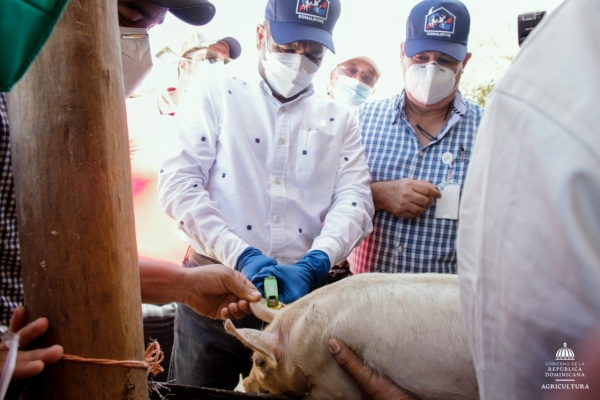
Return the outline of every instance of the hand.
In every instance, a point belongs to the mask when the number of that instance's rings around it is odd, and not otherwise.
[[[239,256],[236,263],[235,269],[241,272],[245,276],[250,279],[263,268],[271,266],[277,265],[277,261],[270,257],[264,256],[261,251],[253,247],[248,247]]]
[[[9,331],[17,333],[20,336],[19,347],[16,364],[12,379],[21,379],[30,377],[39,374],[43,369],[46,364],[50,364],[59,360],[62,356],[64,351],[62,346],[56,345],[46,348],[24,351],[21,349],[27,346],[48,329],[49,323],[47,318],[39,318],[25,326],[26,318],[24,306],[18,306],[14,312],[10,322]],[[3,367],[8,353],[8,348],[4,345],[0,345],[0,371]]]
[[[279,300],[285,304],[288,304],[302,297],[317,287],[327,276],[329,272],[331,263],[327,254],[319,250],[313,250],[306,254],[301,260],[294,264],[290,265],[278,265],[264,268],[251,279],[252,283],[260,290],[264,293],[264,279],[269,276],[273,276],[277,278],[279,293]]]
[[[401,400],[415,400],[417,399],[404,391],[393,382],[384,376],[379,375],[365,367],[364,363],[342,342],[336,339],[330,339],[328,343],[329,348],[333,356],[343,370],[349,374],[357,383],[365,398],[371,400],[386,400],[390,399]]]
[[[290,265],[280,265],[264,268],[252,278],[252,282],[262,294],[264,291],[264,278],[272,276],[277,279],[279,294],[279,301],[285,304],[288,304],[302,297],[310,292],[312,279],[310,271],[303,267],[294,264]]]
[[[435,198],[441,198],[441,194],[433,184],[427,181],[404,178],[399,180],[389,181],[373,182],[371,185],[376,210],[385,210],[394,215],[401,218],[410,219],[416,218],[425,212],[433,203]]]
[[[215,319],[241,318],[251,313],[248,302],[258,301],[261,296],[254,286],[239,272],[222,265],[208,265],[199,267],[181,269],[183,279],[180,286],[187,292],[184,299],[183,303],[200,314]]]

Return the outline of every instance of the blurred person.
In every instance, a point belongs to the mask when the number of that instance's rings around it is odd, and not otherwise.
[[[458,239],[459,276],[462,307],[479,383],[481,399],[535,399],[554,394],[585,397],[600,390],[600,380],[592,372],[594,357],[591,346],[580,349],[576,346],[592,333],[600,321],[600,183],[600,115],[597,110],[597,94],[600,80],[595,67],[600,64],[600,26],[593,21],[600,10],[600,3],[594,0],[570,0],[563,3],[541,21],[529,36],[504,76],[495,86],[481,125],[464,188],[465,197],[461,206]]]
[[[217,64],[221,64],[225,65],[232,61],[237,59],[241,54],[241,45],[235,38],[229,37],[213,40],[207,40],[200,32],[192,34],[184,43],[181,50],[181,57],[178,63],[178,79],[176,87],[170,87],[161,93],[159,100],[159,112],[162,114],[174,115],[179,99],[184,92],[191,78],[204,68]]]
[[[308,4],[286,0],[269,0],[265,12],[265,23],[257,26],[256,43],[259,54],[257,70],[234,76],[224,69],[219,73],[195,78],[180,102],[176,116],[180,142],[173,156],[165,161],[159,173],[159,193],[163,209],[178,221],[179,234],[192,248],[186,262],[188,266],[223,264],[242,273],[261,291],[266,277],[273,276],[277,279],[281,302],[293,302],[317,287],[325,280],[331,267],[346,258],[351,249],[370,232],[373,207],[369,186],[369,175],[356,119],[347,107],[341,107],[328,98],[317,96],[311,83],[322,62],[327,48],[334,51],[332,32],[340,13],[340,0],[319,0]],[[233,390],[238,383],[240,373],[247,376],[251,367],[250,350],[224,330],[223,324],[203,318],[182,305],[177,306],[175,343],[169,378],[180,384]],[[261,322],[250,316],[240,321],[238,326],[260,328]]]
[[[121,48],[125,97],[130,97],[152,68],[152,56],[149,39],[149,29],[163,22],[167,12],[171,13],[183,22],[196,26],[207,24],[214,16],[216,10],[213,4],[206,0],[118,0],[118,15],[121,43]]]
[[[186,252],[188,245],[175,236],[176,224],[173,219],[163,212],[158,201],[157,188],[158,171],[162,162],[170,152],[175,142],[173,134],[174,116],[178,101],[192,76],[206,72],[206,68],[217,68],[216,63],[223,64],[238,58],[241,53],[241,46],[236,39],[229,37],[208,41],[200,33],[194,33],[191,37],[186,39],[182,45],[181,58],[177,64],[178,74],[178,82],[176,87],[167,89],[160,96],[144,96],[128,98],[126,102],[131,154],[132,178],[137,246],[141,263],[151,263],[180,268]],[[156,339],[165,353],[164,371],[152,379],[156,381],[164,381],[168,376],[169,364],[174,338],[174,322],[177,302],[170,302],[166,304],[142,304],[145,345]]]
[[[338,102],[354,107],[360,106],[374,93],[376,84],[381,75],[379,68],[371,58],[364,56],[357,56],[348,59],[340,63],[331,71],[328,92],[329,96]]]
[[[458,88],[462,75],[471,56],[467,49],[470,21],[469,13],[464,4],[456,0],[424,0],[412,8],[406,24],[406,41],[399,46],[405,88],[403,92],[387,99],[368,102],[357,109],[366,154],[372,177],[371,187],[376,208],[373,233],[356,248],[348,259],[352,273],[374,272],[409,273],[431,272],[442,273],[457,273],[456,236],[460,196],[479,122],[484,110],[476,104],[463,98]]]

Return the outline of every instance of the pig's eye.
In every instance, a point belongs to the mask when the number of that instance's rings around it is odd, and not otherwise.
[[[256,355],[253,357],[253,361],[255,365],[259,368],[264,368],[266,363],[265,364],[265,360],[261,357],[262,356]]]

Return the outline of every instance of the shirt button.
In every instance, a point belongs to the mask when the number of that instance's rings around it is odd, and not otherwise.
[[[282,145],[286,144],[285,143],[285,139],[281,138],[279,140],[279,144]]]
[[[280,222],[280,218],[281,217],[277,216],[274,218],[276,223],[279,223]]]
[[[425,154],[424,153],[423,151],[419,151],[418,154],[419,157],[421,157]]]
[[[278,186],[281,182],[282,181],[278,178],[275,178],[275,182]]]
[[[398,248],[397,246],[397,251],[399,252],[403,252],[401,251],[403,250],[401,246],[399,246]]]
[[[281,111],[284,112],[286,112],[286,107],[281,107]]]

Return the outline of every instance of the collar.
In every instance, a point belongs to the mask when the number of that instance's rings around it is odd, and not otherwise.
[[[467,108],[464,102],[462,95],[458,89],[454,98],[451,112],[452,114],[447,122],[446,126],[452,126],[462,118],[466,112]],[[405,112],[404,110],[406,102],[406,92],[404,89],[399,97],[398,103],[396,107],[396,114],[394,120],[392,124],[396,124],[401,116],[405,120]]]
[[[273,92],[271,88],[257,70],[257,76],[256,80],[263,92],[279,104],[281,105],[286,104],[292,104],[312,95],[314,91],[313,83],[311,82],[307,88],[295,99],[286,103],[281,103],[278,99],[274,97]]]

